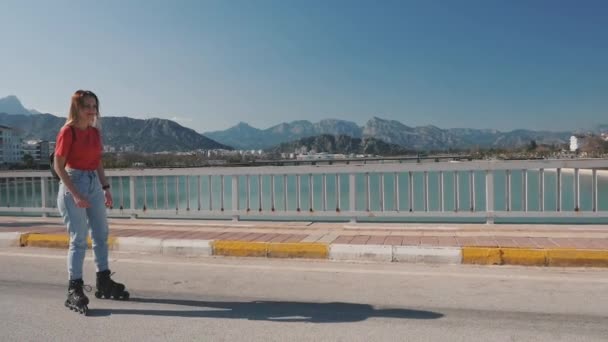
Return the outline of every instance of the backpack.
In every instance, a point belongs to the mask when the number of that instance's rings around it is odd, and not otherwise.
[[[50,162],[50,170],[54,179],[58,181],[60,180],[60,179],[54,168],[54,152],[55,151],[51,152],[49,156]],[[76,141],[76,134],[73,126],[70,126],[72,134],[72,143]]]

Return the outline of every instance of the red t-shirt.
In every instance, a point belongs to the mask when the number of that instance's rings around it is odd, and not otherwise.
[[[86,170],[96,170],[100,163],[102,152],[102,147],[101,138],[99,132],[96,128],[92,127],[82,130],[78,128],[74,127],[73,132],[70,126],[65,125],[60,130],[57,136],[55,150],[55,154],[67,158],[66,166],[73,169]],[[76,136],[74,141],[73,134]]]

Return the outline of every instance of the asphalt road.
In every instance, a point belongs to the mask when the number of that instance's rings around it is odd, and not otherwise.
[[[354,263],[237,258],[172,258],[164,256],[113,253],[111,265],[115,280],[126,283],[132,299],[127,302],[97,299],[90,293],[89,315],[85,317],[63,307],[67,287],[64,250],[28,248],[1,248],[0,253],[0,341],[354,341],[607,341],[608,332],[608,270],[522,267],[454,266]],[[94,285],[94,266],[89,256],[85,265],[85,283]]]

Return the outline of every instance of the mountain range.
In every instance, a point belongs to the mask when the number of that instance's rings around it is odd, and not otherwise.
[[[562,144],[567,142],[573,132],[560,132],[521,130],[506,132],[489,129],[475,129],[465,128],[443,129],[433,126],[410,127],[398,121],[373,117],[363,126],[358,126],[355,122],[333,119],[322,120],[316,123],[302,120],[284,123],[265,129],[257,129],[243,122],[223,131],[206,132],[204,135],[221,143],[232,146],[238,149],[270,149],[279,144],[307,137],[329,134],[334,135],[346,135],[356,138],[374,138],[390,144],[399,145],[409,150],[427,151],[432,150],[446,150],[450,148],[469,148],[477,146],[481,148],[503,148],[523,146],[534,140],[539,144]]]
[[[173,121],[164,119],[137,119],[125,117],[102,117],[101,123],[103,134],[104,145],[117,147],[131,145],[136,152],[187,151],[202,149],[233,149],[229,146],[223,145],[204,136],[189,128],[184,127]],[[48,114],[37,114],[32,110],[26,110],[15,96],[0,99],[0,125],[11,127],[17,130],[24,139],[38,139],[54,141],[59,130],[65,123],[66,118]],[[10,111],[16,111],[17,113],[6,114]]]
[[[276,155],[282,153],[293,153],[297,148],[306,147],[308,151],[326,152],[332,154],[366,154],[388,156],[409,154],[413,154],[413,151],[409,151],[400,145],[390,144],[378,139],[372,137],[362,138],[356,138],[346,135],[339,135],[324,134],[315,136],[303,138],[294,141],[282,143],[270,149],[269,152]]]
[[[365,141],[381,141],[391,146],[399,146],[409,151],[445,151],[449,149],[482,148],[509,148],[527,145],[533,140],[538,144],[566,144],[573,132],[561,132],[522,130],[506,132],[490,129],[452,128],[444,129],[433,126],[410,127],[398,121],[373,117],[362,126],[350,121],[335,119],[326,119],[315,123],[305,120],[286,122],[264,129],[255,128],[244,122],[222,131],[216,131],[200,134],[171,120],[161,119],[140,119],[105,116],[102,120],[104,144],[118,147],[132,144],[135,151],[144,152],[175,151],[186,151],[200,149],[256,149],[277,150],[285,148],[278,145],[304,138],[327,135],[338,136],[348,136],[355,139],[360,139],[359,144]],[[24,138],[54,140],[59,129],[65,122],[65,118],[26,109],[15,95],[0,99],[0,125],[14,127],[20,130]],[[601,129],[607,125],[599,125],[597,129]]]
[[[203,149],[226,149],[231,150],[232,148],[212,140],[188,128],[182,126],[172,121],[164,119],[136,119],[125,117],[103,117],[101,123],[102,134],[104,145],[118,147],[131,145],[134,151],[151,153],[165,151],[176,152]],[[16,128],[25,140],[32,139],[38,139],[54,141],[59,130],[65,123],[66,119],[49,114],[28,114],[30,115],[0,113],[0,125]]]

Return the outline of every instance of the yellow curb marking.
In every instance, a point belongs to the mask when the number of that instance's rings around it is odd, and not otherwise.
[[[587,250],[565,249],[553,249],[547,251],[547,266],[574,266],[581,267],[585,266],[590,267],[608,267],[608,250]]]
[[[531,249],[509,248],[501,248],[502,264],[516,265],[533,266],[542,266],[546,265],[546,251],[539,249]]]
[[[511,265],[540,266],[563,266],[586,267],[608,267],[608,250],[595,250],[569,249],[565,248],[559,249],[537,249],[515,248],[490,248],[468,247],[462,247],[462,252],[463,256],[462,263],[467,264],[496,265],[502,265],[506,264]]]
[[[267,254],[267,243],[259,242],[226,241],[223,240],[213,241],[213,255],[229,256],[246,257],[265,257]]]
[[[62,248],[68,248],[69,244],[69,236],[66,234],[47,234],[30,233],[26,234],[22,234],[20,238],[20,245],[23,246],[39,247]],[[108,245],[109,249],[113,248],[116,242],[116,238],[111,236],[108,239]],[[92,241],[89,236],[87,239],[87,244],[88,248],[92,248]]]
[[[495,248],[471,247],[462,247],[462,264],[467,264],[498,265],[501,264],[501,254],[499,249]]]
[[[309,258],[326,259],[329,254],[329,248],[327,244],[319,243],[281,243],[259,242],[233,241],[217,240],[212,242],[213,248],[213,255],[247,257],[263,257],[286,258]]]
[[[268,257],[285,258],[304,258],[327,259],[329,255],[329,247],[327,244],[319,243],[269,243],[268,248]]]

